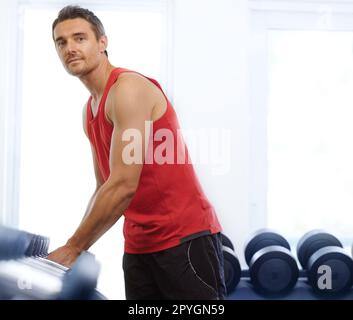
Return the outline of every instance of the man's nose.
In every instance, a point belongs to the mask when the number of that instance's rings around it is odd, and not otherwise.
[[[66,52],[67,54],[71,54],[76,53],[77,49],[75,42],[71,40],[68,40],[67,43],[66,48]]]

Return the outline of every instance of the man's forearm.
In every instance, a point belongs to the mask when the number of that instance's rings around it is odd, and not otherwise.
[[[101,186],[94,194],[90,200],[86,213],[80,225],[72,237],[68,240],[67,245],[72,246],[81,250],[86,250],[91,246],[109,229],[115,224],[129,205],[133,195],[123,184],[113,185],[106,183]]]
[[[89,201],[84,215],[81,221],[80,225],[82,224],[90,212],[95,198],[97,193],[100,188],[101,187],[97,185],[97,186],[94,192]]]

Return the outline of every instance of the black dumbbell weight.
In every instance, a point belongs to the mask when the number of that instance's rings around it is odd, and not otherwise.
[[[331,296],[343,294],[350,290],[353,284],[353,260],[344,250],[341,242],[334,236],[322,230],[312,230],[304,235],[299,241],[297,245],[297,253],[298,259],[301,265],[306,271],[309,284],[311,285],[315,292],[321,295]],[[320,280],[324,277],[324,283]]]
[[[230,239],[221,232],[222,248],[224,260],[224,273],[225,283],[228,295],[234,291],[240,280],[241,276],[241,268],[238,257],[234,251],[234,247]]]
[[[262,294],[275,296],[283,295],[289,292],[294,287],[297,282],[299,274],[299,271],[297,263],[290,250],[290,245],[284,237],[274,231],[267,229],[261,229],[256,232],[245,245],[245,260],[249,267],[249,272],[250,278],[255,290]]]
[[[234,251],[234,246],[232,242],[229,237],[228,237],[223,233],[221,233],[221,237],[222,245],[231,249]]]

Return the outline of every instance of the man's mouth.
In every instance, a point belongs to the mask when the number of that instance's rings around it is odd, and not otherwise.
[[[74,59],[69,59],[67,62],[67,64],[69,64],[73,62],[75,62],[81,60],[81,59],[76,58]]]

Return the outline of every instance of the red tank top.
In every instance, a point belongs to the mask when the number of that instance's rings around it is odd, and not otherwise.
[[[208,200],[204,193],[196,175],[192,164],[187,161],[161,164],[154,161],[148,161],[145,158],[137,190],[129,206],[124,213],[125,220],[124,225],[125,253],[149,253],[159,251],[176,246],[186,241],[203,235],[216,233],[222,230],[213,207]],[[94,148],[101,176],[105,182],[110,174],[109,163],[110,145],[113,128],[112,124],[108,121],[105,115],[105,103],[109,91],[122,72],[135,72],[127,69],[117,68],[112,71],[107,83],[95,117],[93,117],[91,106],[92,97],[89,98],[87,106],[87,128],[89,139]],[[173,134],[175,155],[177,154],[178,132],[180,128],[176,114],[171,104],[157,81],[144,76],[158,87],[165,96],[167,103],[167,110],[161,118],[153,122],[153,138],[159,129],[169,129]],[[153,139],[148,148],[154,152],[163,141],[154,141],[160,139]],[[188,157],[188,152],[185,146],[186,160]]]

